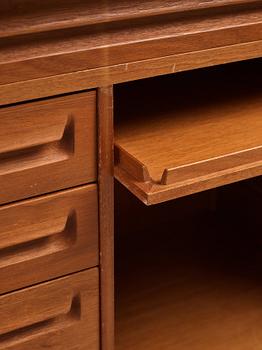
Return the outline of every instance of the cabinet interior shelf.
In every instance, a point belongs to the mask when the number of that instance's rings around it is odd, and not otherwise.
[[[253,198],[250,189],[242,191],[241,185],[234,189],[227,189],[212,199],[210,194],[204,193],[186,197],[170,203],[170,207],[161,208],[169,214],[165,220],[155,211],[136,213],[142,209],[129,208],[136,216],[136,220],[131,219],[120,227],[117,237],[116,284],[116,350],[164,349],[169,350],[221,350],[228,349],[235,350],[258,349],[262,341],[262,306],[261,261],[262,263],[260,229],[258,225],[260,214],[261,193]],[[135,230],[134,225],[144,216],[151,217],[151,222],[140,221],[149,227]]]
[[[251,63],[249,61],[157,78],[143,80],[139,82],[122,84],[116,90],[116,96],[115,171],[116,178],[146,204],[154,204],[252,177],[262,174],[262,87],[258,72],[262,60],[257,60]]]

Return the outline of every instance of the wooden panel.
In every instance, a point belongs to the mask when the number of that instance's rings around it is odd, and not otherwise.
[[[97,265],[98,261],[98,205],[96,184],[85,186],[30,200],[23,201],[15,204],[0,207],[0,294],[29,285]]]
[[[236,350],[259,349],[262,339],[261,327],[262,323],[261,272],[261,240],[259,215],[253,224],[243,211],[240,219],[233,207],[229,204],[226,218],[221,214],[220,209],[203,205],[201,210],[200,205],[206,193],[190,196],[154,207],[141,207],[139,202],[135,211],[128,200],[129,210],[126,210],[125,203],[118,200],[115,204],[119,213],[127,212],[122,218],[123,224],[116,229],[116,349],[121,350],[163,349],[168,350],[222,350],[229,349]],[[241,195],[232,198],[231,204],[240,198],[239,207],[246,207],[246,197]],[[250,200],[248,209],[257,211],[261,205]],[[158,209],[163,213],[165,208],[167,215],[158,215]],[[221,208],[227,203],[220,202]],[[241,191],[240,185],[235,195]],[[140,230],[140,223],[144,226]],[[150,218],[146,222],[145,217]]]
[[[94,181],[96,177],[96,112],[95,91],[37,102],[6,108],[0,109],[0,204],[64,188]]]
[[[15,4],[9,6],[9,11],[3,13],[2,19],[0,65],[0,84],[5,84],[83,70],[91,69],[177,54],[206,50],[212,48],[251,42],[262,39],[261,23],[261,1],[228,0],[201,2],[196,0],[186,1],[155,2],[151,5],[148,0],[131,4],[126,0],[122,2],[114,1],[106,2],[102,1],[94,2],[77,1],[61,5],[61,1],[52,1],[35,9],[27,2],[19,1],[19,6]],[[18,14],[12,8],[18,9]]]
[[[98,107],[99,129],[99,196],[100,242],[101,290],[101,340],[102,350],[114,350],[114,192],[113,147],[113,86],[98,88]]]
[[[31,349],[38,350],[45,348],[49,348],[55,350],[72,349],[87,350],[99,350],[99,309],[98,270],[96,268],[91,270],[42,284],[0,297],[0,313],[1,317],[0,332],[0,350],[27,350]]]
[[[116,149],[116,177],[148,204],[174,198],[214,186],[212,180],[217,179],[216,186],[257,175],[261,172],[262,145],[261,141],[262,117],[261,90],[259,81],[256,77],[258,67],[261,65],[261,61],[256,61],[197,72],[188,73],[177,77],[170,77],[130,84],[130,88],[119,88],[119,120],[117,124],[115,137]],[[165,196],[161,197],[161,192],[166,192]],[[241,70],[241,77],[237,76]],[[231,174],[236,177],[230,179]]]
[[[0,104],[4,105],[20,101],[48,96],[82,90],[88,88],[93,88],[112,84],[155,76],[168,74],[198,68],[212,66],[225,63],[250,59],[262,56],[262,41],[255,41],[253,42],[233,45],[214,48],[202,51],[196,51],[188,53],[165,56],[158,58],[144,59],[144,60],[84,70],[52,76],[0,85]]]
[[[130,20],[138,18],[186,11],[187,10],[193,10],[206,9],[249,4],[250,5],[258,3],[258,1],[252,0],[217,0],[210,2],[205,2],[198,0],[183,1],[185,0],[173,1],[168,0],[162,1],[156,0],[132,1],[132,8],[129,1],[125,0],[120,2],[115,0],[109,2],[101,1],[91,1],[87,2],[82,0],[75,1],[65,0],[47,0],[36,7],[33,0],[22,1],[18,0],[8,1],[10,0],[2,0],[2,6],[0,30],[0,38],[61,29],[77,27],[85,25],[108,23],[123,20]]]

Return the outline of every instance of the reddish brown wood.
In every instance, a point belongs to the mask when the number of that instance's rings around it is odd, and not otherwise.
[[[0,330],[0,350],[26,350],[30,349],[39,350],[44,348],[48,348],[58,350],[66,349],[71,350],[75,349],[84,350],[88,349],[93,350],[99,350],[99,302],[98,269],[96,268],[90,270],[52,281],[5,295],[0,298],[0,313],[1,317]]]
[[[261,174],[262,163],[261,158],[262,154],[261,133],[262,124],[261,119],[262,110],[260,84],[257,72],[260,66],[260,61],[256,61],[185,74],[178,76],[162,78],[123,85],[118,88],[118,121],[116,125],[115,141],[116,147],[116,177],[142,200],[148,204],[152,204],[169,199],[173,199],[188,194]]]
[[[0,110],[0,204],[57,190],[94,181],[96,177],[96,99],[95,91],[73,95],[25,104]]]
[[[100,235],[100,265],[101,273],[100,277],[101,285],[101,330],[102,350],[114,350],[114,202],[113,157],[113,88],[111,86],[98,89],[98,111],[99,127],[98,131],[99,135],[99,191]]]
[[[189,0],[134,0],[90,1],[48,0],[37,3],[33,0],[3,0],[1,4],[0,25],[0,106],[8,104],[99,87],[98,99],[99,171],[99,213],[101,284],[100,302],[101,335],[98,329],[98,311],[97,270],[93,283],[83,286],[89,279],[88,272],[72,275],[61,284],[56,281],[35,287],[2,297],[0,333],[0,350],[37,350],[47,347],[57,350],[86,349],[97,350],[100,335],[102,350],[114,350],[114,220],[113,181],[113,109],[112,84],[219,64],[259,57],[262,53],[262,5],[260,0],[217,0],[211,1]],[[0,194],[0,204],[89,182],[96,181],[96,130],[95,92],[90,92],[87,99],[78,94],[72,95],[73,111],[70,104],[63,105],[61,114],[53,99],[41,103],[50,105],[46,117],[36,116],[35,102],[30,102],[24,107],[9,107],[0,110],[0,159],[0,187],[4,192]],[[73,249],[79,249],[78,253],[64,260],[62,265],[56,260],[61,246],[56,239],[63,230],[65,220],[73,221],[63,213],[64,207],[75,209],[78,221],[77,230],[81,228],[81,220],[86,221],[82,226],[96,227],[96,202],[79,197],[80,188],[4,207],[0,211],[4,212],[0,232],[0,252],[11,247],[14,259],[19,259],[16,248],[33,241],[34,264],[22,269],[11,270],[10,275],[17,277],[9,282],[5,277],[3,291],[25,285],[97,264],[97,241],[92,241],[90,253],[83,241],[76,241]],[[261,174],[261,166],[254,165],[231,174],[224,174],[225,182],[216,177],[205,181],[185,185],[181,191],[170,187],[171,177],[178,174],[171,166],[163,173],[161,190],[153,191],[147,166],[127,151],[122,158],[126,168],[116,175],[139,196],[154,203],[245,178]],[[132,337],[121,349],[168,348],[173,327],[161,341],[154,341],[154,326],[149,338],[145,330],[150,329],[139,316],[150,316],[154,325],[172,320],[171,307],[179,305],[179,296],[172,305],[172,297],[180,294],[176,291],[167,295],[168,307],[151,307],[150,298],[139,300],[139,292],[135,303],[126,303],[131,313],[131,321],[127,318],[135,332],[133,337],[129,327],[124,328],[124,337]],[[55,238],[48,252],[55,264],[45,263],[46,270],[36,263],[42,248],[34,246],[35,241],[41,240],[47,235]],[[26,225],[28,207],[30,203],[41,205],[41,215],[50,214],[51,220],[34,222],[35,217],[31,216],[32,224]],[[193,312],[189,314],[194,324],[192,335],[198,339],[197,324],[202,314],[188,296]],[[158,274],[164,286],[153,300],[164,301],[163,295],[170,285],[170,279],[165,279],[165,269]],[[17,208],[22,208],[18,221],[22,233],[18,237],[10,222]],[[254,342],[241,338],[240,346],[257,346]],[[128,176],[134,170],[136,181],[146,180],[138,186]],[[244,316],[240,325],[247,325],[254,319]],[[191,293],[190,287],[195,284],[190,279],[184,297]],[[211,299],[196,292],[196,297],[205,302]],[[17,109],[18,113],[5,117],[4,110],[11,111]],[[212,347],[213,332],[206,332],[212,341],[205,348]],[[74,127],[68,122],[68,115],[76,121]],[[3,173],[11,170],[14,172],[3,180]],[[48,198],[54,202],[51,206],[42,204]],[[140,332],[142,341],[136,342],[135,336]],[[148,278],[143,278],[146,294]],[[133,322],[133,310],[139,323]],[[154,264],[146,266],[144,274],[151,268]],[[136,306],[146,311],[137,313]],[[70,97],[61,97],[62,104]],[[137,292],[137,283],[130,286]],[[160,310],[160,317],[156,317],[155,310]],[[1,120],[9,127],[1,127]],[[64,198],[59,207],[60,194]],[[240,312],[245,307],[240,303]],[[12,134],[12,127],[18,131]],[[32,113],[27,110],[32,105]],[[82,140],[78,148],[79,136]],[[69,249],[63,253],[70,255]],[[185,177],[181,170],[180,177]]]
[[[3,25],[8,31],[2,29],[2,35],[10,35],[0,41],[1,48],[0,55],[0,84],[5,84],[83,70],[91,69],[172,55],[205,50],[212,48],[251,42],[262,39],[261,1],[215,1],[210,2],[188,1],[173,2],[164,4],[158,1],[150,5],[148,0],[131,4],[126,1],[120,4],[116,1],[103,3],[78,1],[74,4],[59,10],[55,3],[40,7],[39,10],[32,10],[30,4],[20,2],[20,9],[22,13],[19,20],[9,11],[5,17],[11,27]],[[92,19],[87,19],[87,13],[91,15]],[[133,20],[127,24],[128,19]],[[79,18],[78,13],[83,13]],[[72,18],[71,23],[67,18]]]
[[[109,24],[116,21],[127,20],[152,16],[183,12],[188,10],[193,11],[197,11],[205,9],[226,8],[230,8],[241,5],[254,5],[259,3],[259,0],[217,0],[210,2],[204,2],[200,0],[181,0],[175,1],[165,0],[160,2],[159,0],[146,0],[142,1],[136,0],[132,2],[132,7],[130,7],[130,2],[127,0],[118,1],[114,0],[109,2],[105,1],[90,1],[78,0],[73,2],[69,0],[47,0],[35,6],[34,0],[20,1],[22,0],[2,0],[1,6],[2,6],[0,30],[0,38],[22,35],[41,32],[46,32],[54,30],[79,27],[84,25],[103,24]]]
[[[238,350],[257,348],[262,340],[261,327],[262,323],[261,294],[261,264],[262,258],[260,250],[261,240],[261,192],[257,195],[246,189],[242,193],[241,184],[232,192],[231,186],[186,197],[151,207],[146,207],[130,195],[128,196],[116,190],[115,207],[119,218],[116,227],[116,350],[148,349],[187,350],[223,350],[227,349]],[[221,189],[225,194],[218,202],[216,211],[211,205],[210,198],[216,191],[218,199]]]
[[[262,41],[249,42],[251,43],[238,44],[214,48],[202,51],[197,51],[186,53],[146,59],[138,61],[79,71],[41,78],[0,85],[0,104],[7,104],[30,99],[51,96],[56,94],[69,92],[102,86],[149,77],[173,73],[198,68],[211,66],[225,63],[255,58],[262,56]]]
[[[10,205],[0,207],[0,294],[56,277],[98,265],[99,258],[98,253],[98,217],[97,190],[96,185],[90,185],[20,202]]]

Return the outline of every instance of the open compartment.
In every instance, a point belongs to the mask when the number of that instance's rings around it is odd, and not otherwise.
[[[262,86],[260,72],[262,59],[253,60],[197,70],[121,84],[115,86],[115,175],[117,179],[146,204],[154,204],[186,195],[257,176],[262,175]]]
[[[236,350],[259,349],[262,342],[262,279],[261,224],[259,210],[262,198],[262,179],[258,178],[214,189],[150,207],[145,206],[133,196],[119,183],[116,187],[116,318],[116,350],[127,350],[162,349],[169,350]]]

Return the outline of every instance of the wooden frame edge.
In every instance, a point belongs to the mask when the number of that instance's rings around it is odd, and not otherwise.
[[[201,51],[197,51],[149,59],[93,69],[71,72],[63,74],[13,83],[0,85],[0,105],[6,105],[18,102],[61,94],[104,86],[109,86],[112,84],[135,80],[149,77],[175,73],[183,71],[233,62],[261,57],[262,53],[262,40],[249,42],[221,47],[216,47]]]
[[[98,118],[98,163],[99,201],[100,259],[100,291],[101,343],[101,350],[114,350],[114,259],[114,172],[113,163],[114,159],[113,148],[113,86],[99,88],[97,96]]]

